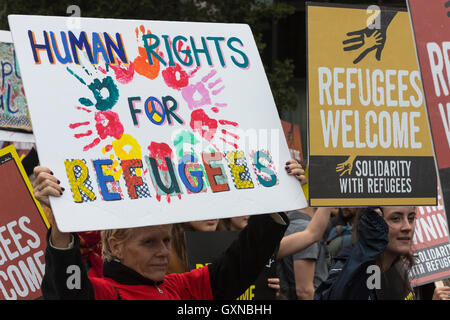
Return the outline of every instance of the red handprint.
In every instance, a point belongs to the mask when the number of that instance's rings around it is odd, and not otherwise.
[[[192,112],[191,115],[190,127],[196,132],[201,135],[204,139],[211,143],[217,151],[224,151],[216,145],[213,139],[217,139],[222,142],[224,142],[232,146],[236,149],[238,149],[239,145],[233,141],[240,140],[239,136],[225,129],[220,129],[218,134],[219,125],[230,125],[234,127],[238,127],[238,123],[226,120],[218,120],[211,118],[207,115],[203,109],[197,109]],[[232,138],[231,141],[227,139]]]
[[[83,151],[86,151],[98,145],[100,142],[108,137],[112,137],[118,139],[121,137],[124,131],[123,125],[121,123],[119,117],[115,112],[109,111],[101,111],[95,113],[94,117],[95,123],[95,128],[97,132],[98,136],[92,141],[88,144],[83,147]],[[91,121],[87,121],[83,122],[73,123],[69,125],[69,129],[75,129],[77,128],[91,125]],[[74,134],[74,137],[78,139],[91,136],[93,134],[93,130],[89,129],[86,132]],[[90,113],[92,111],[85,108],[77,107],[77,109]]]
[[[162,71],[162,75],[165,82],[168,86],[174,89],[179,90],[185,87],[189,84],[189,79],[197,72],[200,67],[199,66],[190,71],[183,69],[178,63],[174,66],[170,66]],[[178,54],[182,53],[181,52],[183,47],[183,43],[179,41],[177,48]],[[188,62],[188,56],[186,55],[184,62]],[[187,46],[186,51],[190,50],[190,46]],[[169,41],[171,47],[172,46],[171,41]]]

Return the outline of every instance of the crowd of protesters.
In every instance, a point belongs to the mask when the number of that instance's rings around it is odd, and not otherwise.
[[[42,204],[52,226],[47,235],[47,248],[45,256],[45,274],[42,284],[42,292],[45,299],[165,299],[169,300],[210,299],[237,299],[257,278],[267,261],[272,257],[277,258],[277,278],[267,278],[267,286],[276,292],[277,299],[326,300],[356,299],[361,300],[410,300],[422,298],[411,286],[408,271],[415,262],[411,248],[415,224],[415,207],[320,208],[306,208],[293,211],[155,226],[74,233],[64,233],[59,230],[53,218],[48,197],[60,197],[65,190],[49,168],[38,166],[37,152],[33,149],[22,161],[28,174],[32,175],[34,195]],[[184,233],[188,231],[206,232],[237,231],[239,236],[224,253],[218,255],[211,264],[189,271]],[[69,265],[77,265],[81,271],[81,284],[78,290],[69,289],[66,285],[67,275],[66,270]],[[306,183],[303,167],[297,160],[288,160],[285,170],[299,181],[299,188]],[[381,286],[372,289],[366,284],[370,274],[366,270],[374,265],[380,270]],[[434,288],[431,300],[450,300],[450,286]]]

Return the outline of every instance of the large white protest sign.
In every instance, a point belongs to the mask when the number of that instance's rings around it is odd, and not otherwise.
[[[62,197],[51,200],[57,224],[63,232],[140,226],[272,212],[302,208],[306,203],[298,181],[287,174],[283,166],[290,157],[270,88],[250,28],[246,25],[81,18],[80,28],[68,29],[66,17],[18,16],[12,15],[9,20],[26,91],[41,164],[50,168],[66,190]]]

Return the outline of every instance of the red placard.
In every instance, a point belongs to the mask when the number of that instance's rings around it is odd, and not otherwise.
[[[3,211],[0,217],[0,300],[25,300],[36,299],[42,295],[40,288],[45,267],[44,258],[46,243],[45,239],[48,223],[39,205],[33,196],[30,184],[13,146],[0,150],[0,182],[0,203]]]
[[[430,119],[436,155],[439,169],[450,167],[450,133],[449,128],[450,96],[450,84],[449,79],[450,63],[448,50],[450,49],[450,18],[448,14],[450,7],[446,6],[447,0],[409,0],[409,7],[415,40],[417,53],[419,61],[429,117]]]
[[[416,258],[414,263],[410,271],[411,285],[417,286],[443,279],[450,277],[450,254],[449,231],[443,201],[440,190],[438,187],[438,206],[426,206],[416,207],[416,218],[415,231],[412,249]]]
[[[301,137],[300,128],[298,124],[295,124],[287,121],[281,120],[282,127],[285,135],[289,150],[290,150],[291,156],[295,159],[302,161],[304,160],[302,150]]]
[[[435,154],[445,207],[447,212],[447,219],[449,222],[450,202],[450,60],[449,56],[450,44],[450,0],[407,0],[419,63],[430,125],[432,133]]]

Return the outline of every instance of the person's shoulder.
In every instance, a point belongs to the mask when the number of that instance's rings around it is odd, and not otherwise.
[[[89,279],[94,286],[94,284],[102,286],[107,286],[111,287],[115,285],[120,285],[119,283],[112,279],[108,277],[101,277],[93,276],[89,276]]]
[[[120,287],[121,285],[113,280],[109,278],[105,277],[89,277],[89,279],[93,287],[95,294],[95,299],[98,300],[116,300],[118,296],[117,289],[117,287]]]
[[[308,221],[302,220],[293,220],[295,221],[291,221],[286,231],[287,236],[289,234],[290,234],[299,232],[304,231],[307,227],[309,223]]]
[[[183,300],[188,299],[192,299],[209,300],[213,298],[209,274],[209,268],[207,264],[206,266],[186,272],[182,273],[177,273],[167,274],[164,279],[163,286],[166,289],[168,289],[173,292],[177,292],[177,295]]]
[[[164,278],[164,282],[168,283],[171,282],[178,282],[183,281],[186,279],[190,279],[201,278],[206,276],[209,277],[209,270],[208,266],[203,266],[203,267],[191,270],[186,272],[180,273],[171,273],[167,274]]]
[[[289,222],[290,220],[290,225],[294,225],[307,226],[311,220],[311,217],[304,213],[296,211],[293,211],[288,214]]]

